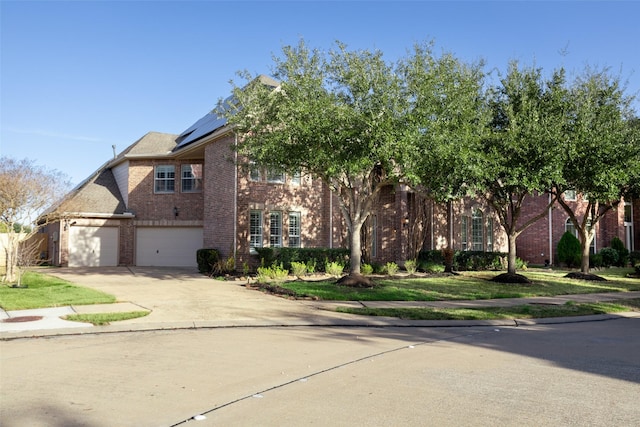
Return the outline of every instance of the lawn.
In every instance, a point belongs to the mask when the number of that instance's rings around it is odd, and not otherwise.
[[[540,269],[531,269],[523,273],[534,283],[530,284],[503,284],[490,281],[498,272],[464,272],[458,275],[407,278],[377,278],[373,280],[378,285],[372,288],[353,288],[335,285],[335,281],[323,281],[301,280],[279,283],[280,287],[293,291],[297,297],[312,297],[320,300],[343,301],[430,301],[453,300],[476,300],[502,298],[516,298],[609,292],[640,291],[640,279],[625,277],[634,270],[614,268],[595,272],[608,280],[603,282],[586,281],[564,278],[568,271],[555,271]]]
[[[61,306],[111,303],[115,302],[115,297],[105,293],[88,288],[76,285],[64,280],[36,272],[27,272],[23,275],[22,284],[27,288],[15,288],[5,285],[0,285],[0,307],[7,311]]]
[[[512,319],[523,319],[593,315],[629,311],[640,311],[640,299],[632,299],[628,300],[619,300],[607,302],[587,303],[580,303],[568,302],[562,305],[521,305],[510,307],[449,308],[351,308],[339,307],[336,311],[354,314],[372,316],[381,316],[412,320],[489,320]]]

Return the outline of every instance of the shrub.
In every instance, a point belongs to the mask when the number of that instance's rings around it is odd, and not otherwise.
[[[443,264],[429,263],[425,263],[423,269],[425,272],[433,274],[445,272],[445,268]]]
[[[440,264],[444,263],[444,259],[441,250],[431,250],[429,251],[421,251],[418,256],[418,263],[425,263],[425,264],[429,263]]]
[[[365,263],[364,262],[361,266],[361,273],[364,275],[370,275],[373,273],[374,269],[372,265]]]
[[[560,263],[565,263],[570,268],[579,265],[581,260],[581,245],[579,240],[571,232],[567,231],[563,235],[558,243],[557,252],[558,259]]]
[[[522,258],[517,257],[516,260],[516,269],[523,270],[527,270],[528,264],[528,262],[521,259]]]
[[[602,265],[608,268],[614,265],[617,265],[619,257],[618,252],[612,248],[606,247],[601,249],[599,253],[602,258]]]
[[[235,269],[235,258],[231,255],[225,259],[219,259],[214,265],[211,274],[214,275],[234,273]]]
[[[614,237],[611,241],[610,246],[613,249],[618,253],[618,260],[615,265],[622,267],[624,267],[628,264],[629,260],[629,249],[625,248],[624,244],[618,237]]]
[[[292,269],[292,262],[298,262],[306,264],[309,272],[312,273],[316,271],[316,266],[324,266],[327,260],[330,262],[337,262],[343,265],[348,263],[349,250],[342,248],[291,248],[285,247],[276,249],[270,248],[256,248],[257,253],[264,261],[264,265],[272,265],[274,262],[281,263],[285,269]]]
[[[344,265],[334,261],[327,261],[325,264],[325,272],[328,274],[336,277],[341,275],[344,269]]]
[[[394,262],[387,262],[385,266],[385,270],[387,274],[391,276],[395,275],[398,271],[399,269],[398,265]]]
[[[590,255],[589,260],[590,268],[598,268],[596,269],[602,268],[603,264],[603,259],[602,255],[599,253],[598,254],[594,254]]]
[[[197,250],[196,255],[198,270],[201,274],[212,274],[215,266],[219,259],[219,253],[216,249],[210,248],[203,248]]]
[[[633,266],[637,266],[635,265],[640,264],[640,251],[632,251],[629,256],[631,265]]]
[[[467,251],[456,251],[454,258],[454,264],[458,270],[470,270],[477,271],[495,269],[497,267],[503,265],[501,259],[507,255],[499,252]]]
[[[404,262],[404,267],[409,274],[415,274],[415,273],[417,269],[417,264],[416,260],[408,260]]]
[[[291,263],[291,270],[294,276],[299,277],[300,277],[304,276],[307,272],[307,265],[304,263],[294,261],[292,262]]]
[[[282,264],[274,264],[270,267],[259,267],[257,270],[257,278],[258,282],[268,283],[272,281],[281,281],[285,280],[288,276],[288,270],[283,268]]]

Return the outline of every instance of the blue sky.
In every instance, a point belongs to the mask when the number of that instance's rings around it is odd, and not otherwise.
[[[628,81],[628,94],[640,92],[640,2],[525,1],[521,2],[450,1],[376,2],[360,1],[221,2],[215,1],[0,1],[0,154],[16,158],[30,158],[42,165],[65,172],[76,185],[112,156],[112,144],[119,152],[151,130],[179,134],[214,107],[218,99],[227,95],[238,70],[269,74],[273,55],[302,38],[311,46],[328,50],[336,39],[346,43],[350,48],[380,49],[390,62],[400,58],[416,43],[434,39],[437,51],[449,51],[465,61],[486,60],[488,69],[504,70],[511,59],[539,66],[547,73],[562,65],[572,74],[587,66],[607,66]],[[640,102],[634,106],[640,115]]]

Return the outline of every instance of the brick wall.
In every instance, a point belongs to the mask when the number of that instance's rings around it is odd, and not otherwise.
[[[131,160],[129,164],[129,202],[128,209],[132,211],[138,219],[147,220],[171,220],[190,221],[203,219],[203,192],[183,193],[181,189],[180,171],[182,164],[202,163],[202,160]],[[154,193],[154,167],[159,165],[175,165],[175,191],[171,193]],[[174,214],[174,207],[178,208],[179,213],[177,218]]]

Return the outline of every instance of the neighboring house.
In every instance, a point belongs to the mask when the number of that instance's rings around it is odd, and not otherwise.
[[[253,247],[345,247],[347,233],[339,208],[338,200],[320,180],[291,171],[286,175],[255,166],[248,168],[238,166],[235,149],[236,137],[223,118],[211,111],[179,135],[150,132],[109,161],[49,210],[58,219],[43,230],[49,235],[48,257],[54,265],[81,267],[125,265],[195,267],[197,248],[217,248],[225,258],[233,255],[238,271],[246,263],[254,267],[259,263]],[[363,231],[365,260],[381,263],[392,261],[400,263],[415,256],[420,249],[442,249],[450,240],[455,250],[507,251],[506,237],[495,215],[487,205],[475,200],[464,200],[451,205],[451,227],[447,223],[447,207],[422,198],[404,185],[388,186]],[[518,239],[518,255],[532,263],[543,264],[545,259],[554,260],[555,246],[566,228],[562,210],[555,207],[547,219],[541,219]],[[638,236],[633,240],[633,226],[626,220],[632,218],[637,225],[640,209],[636,203],[626,217],[622,211],[614,212],[601,225],[596,240],[597,249],[608,245],[612,236],[617,235],[631,247],[638,247]],[[546,198],[530,198],[531,205],[544,205]]]

